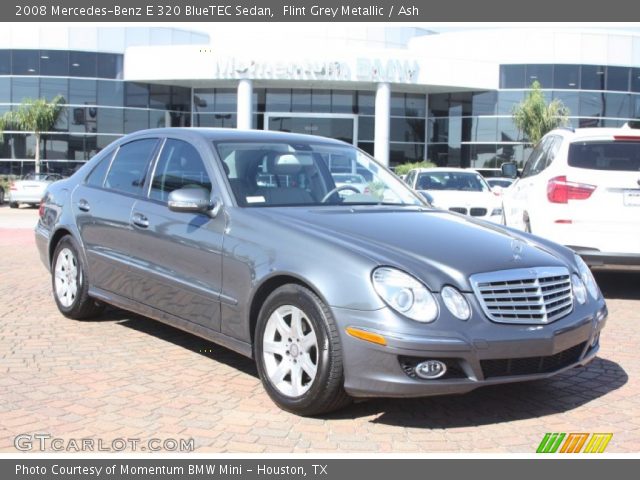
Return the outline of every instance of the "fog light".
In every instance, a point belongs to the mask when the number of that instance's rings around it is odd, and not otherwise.
[[[447,369],[446,364],[440,361],[436,360],[427,360],[420,363],[415,367],[415,372],[418,377],[425,379],[436,379],[442,377],[446,373]]]

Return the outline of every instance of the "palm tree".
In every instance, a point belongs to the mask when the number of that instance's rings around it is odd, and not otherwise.
[[[49,102],[45,98],[33,99],[25,99],[21,104],[16,111],[7,112],[4,116],[0,125],[1,129],[6,125],[12,125],[17,129],[33,132],[35,136],[36,143],[35,156],[35,172],[40,173],[40,165],[41,139],[42,133],[53,129],[60,116],[63,111],[62,105],[65,100],[63,96],[59,95]]]
[[[531,88],[526,97],[522,102],[514,107],[513,112],[513,120],[518,129],[525,134],[526,139],[532,144],[537,144],[544,135],[551,130],[560,126],[568,125],[569,109],[558,99],[552,100],[548,105],[541,89],[541,85],[537,80],[532,83]]]

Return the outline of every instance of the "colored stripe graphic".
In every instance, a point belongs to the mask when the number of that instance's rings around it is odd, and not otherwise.
[[[580,453],[582,448],[589,436],[589,433],[572,433],[569,434],[560,451],[560,453]]]
[[[611,439],[613,435],[612,433],[594,433],[591,438],[584,451],[584,453],[603,453]]]
[[[536,453],[556,453],[559,446],[566,435],[565,433],[546,433],[536,451]]]
[[[555,433],[546,433],[543,438],[538,447],[535,453],[603,453],[611,440],[613,433],[569,433],[569,434],[557,432]],[[563,445],[558,452],[558,450],[561,444]],[[585,442],[587,446],[583,449]]]

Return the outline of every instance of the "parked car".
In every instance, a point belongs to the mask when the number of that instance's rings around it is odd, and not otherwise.
[[[640,131],[629,128],[580,128],[576,129],[557,129],[547,134],[531,153],[521,175],[503,197],[506,224],[568,246],[580,253],[588,264],[595,267],[626,268],[640,268]],[[507,164],[504,168],[513,174],[514,164]]]
[[[504,190],[508,188],[513,184],[514,180],[513,178],[499,177],[494,177],[492,178],[487,178],[486,180],[492,191],[497,195],[502,196],[504,192]]]
[[[5,198],[5,191],[2,185],[0,185],[0,205],[4,204]]]
[[[368,184],[364,177],[360,174],[332,173],[332,176],[335,183],[336,187],[353,187],[351,188],[342,188],[342,195],[349,195],[355,193],[368,193]]]
[[[502,220],[502,208],[498,196],[493,193],[486,180],[478,173],[472,170],[453,168],[419,168],[410,171],[407,176],[406,183],[412,188],[418,191],[426,191],[432,198],[431,204],[436,207],[479,218],[492,221],[500,224]]]
[[[606,304],[589,269],[573,251],[543,239],[429,206],[380,163],[351,145],[335,140],[279,132],[172,128],[136,132],[119,139],[99,153],[70,178],[48,186],[35,234],[41,259],[50,271],[54,299],[62,315],[77,319],[94,317],[105,302],[165,322],[254,358],[265,389],[278,406],[298,414],[315,415],[345,406],[353,397],[411,397],[468,392],[480,386],[546,378],[593,360],[599,349],[599,335],[607,316]],[[337,153],[371,172],[372,190],[341,197],[328,167],[327,158]],[[277,175],[281,186],[258,186],[257,177],[264,174]]]
[[[48,185],[53,182],[62,179],[62,175],[50,173],[30,173],[25,175],[19,180],[15,181],[10,184],[9,199],[9,204],[10,208],[18,208],[19,205],[25,203],[36,207],[40,202]]]

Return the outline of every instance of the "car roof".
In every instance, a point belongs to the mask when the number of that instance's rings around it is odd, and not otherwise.
[[[561,128],[552,130],[549,134],[558,135],[558,134],[573,140],[596,139],[610,139],[616,136],[637,137],[640,139],[640,130],[627,127],[612,128],[604,127],[587,127],[583,128]]]
[[[338,140],[319,136],[293,133],[262,130],[246,130],[226,128],[179,127],[174,127],[170,128],[163,128],[142,130],[131,134],[126,138],[133,138],[136,136],[159,135],[165,136],[175,136],[188,138],[196,136],[213,141],[270,141],[275,142],[279,141],[329,144],[342,146],[351,144]]]

